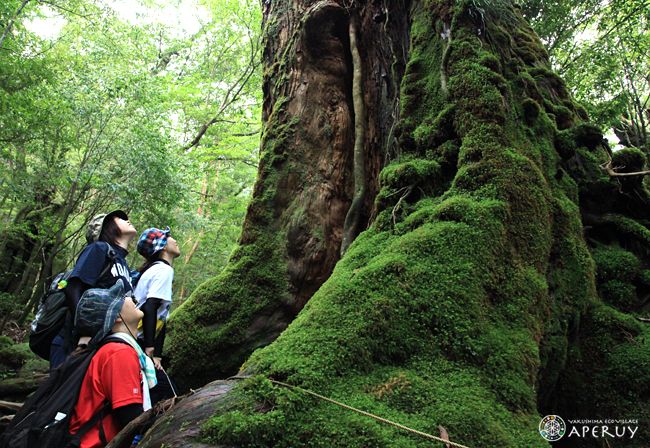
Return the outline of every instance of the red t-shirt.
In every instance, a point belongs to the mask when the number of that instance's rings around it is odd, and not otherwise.
[[[142,403],[143,399],[141,388],[141,369],[136,351],[129,345],[111,342],[100,348],[93,358],[83,381],[80,392],[79,400],[74,409],[70,424],[70,433],[76,433],[82,425],[88,421],[103,408],[106,399],[112,403],[112,409],[135,403]],[[116,414],[112,412],[102,420],[107,443],[118,434],[122,427]],[[81,448],[94,448],[103,447],[99,435],[99,422],[81,438]]]

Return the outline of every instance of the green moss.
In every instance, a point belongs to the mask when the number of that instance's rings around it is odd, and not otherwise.
[[[587,111],[585,107],[581,105],[577,105],[575,106],[577,115],[584,121],[586,122],[589,120],[589,116]]]
[[[597,265],[597,271],[598,279],[603,282],[611,280],[615,280],[628,283],[635,279],[640,270],[641,264],[637,257],[633,254],[619,247],[613,246],[606,246],[592,249],[592,255]]]
[[[611,280],[602,283],[599,287],[599,289],[603,302],[621,311],[629,311],[636,304],[637,300],[636,290],[634,286],[628,283],[617,280]]]
[[[557,133],[555,140],[555,145],[558,152],[563,159],[568,159],[572,157],[579,148],[586,148],[590,151],[592,151],[601,145],[602,139],[602,133],[598,127],[588,123],[581,123],[576,126],[569,129],[561,130]]]
[[[556,106],[554,109],[555,120],[556,120],[558,130],[563,130],[568,129],[573,127],[574,123],[573,114],[567,107],[563,106]]]
[[[416,144],[421,148],[434,148],[451,139],[454,138],[453,128],[454,114],[453,104],[445,109],[433,119],[429,119],[416,127],[413,133],[413,138]]]
[[[24,364],[30,360],[36,358],[29,348],[28,343],[21,343],[23,344],[10,345],[5,347],[0,350],[0,371],[3,373],[19,370]]]
[[[650,331],[632,318],[601,304],[594,304],[585,315],[581,324],[584,329],[581,340],[569,353],[568,368],[564,376],[564,383],[556,392],[565,396],[562,402],[566,413],[584,418],[589,415],[601,415],[605,416],[618,415],[639,415],[639,404],[646,403],[650,397],[650,349],[646,341],[650,335]],[[640,424],[635,439],[646,440],[650,434],[646,426]]]
[[[411,133],[420,125],[426,121],[431,122],[438,116],[438,112],[447,106],[440,85],[440,68],[442,61],[442,54],[445,43],[436,31],[436,27],[430,26],[431,23],[438,23],[438,28],[443,28],[430,10],[423,9],[418,13],[428,17],[428,23],[414,23],[411,30],[411,39],[412,51],[402,82],[400,94],[403,120],[398,124],[398,132],[400,136],[400,146],[407,150],[415,146]],[[431,55],[436,55],[432,59]]]
[[[500,60],[494,55],[490,53],[482,53],[481,57],[479,61],[479,64],[491,70],[496,73],[501,74],[503,70],[502,69]]]
[[[38,358],[34,358],[27,361],[20,369],[19,376],[25,378],[33,377],[34,374],[49,374],[50,370],[50,366],[49,361],[42,359]]]
[[[528,125],[534,125],[539,117],[541,110],[538,102],[532,99],[527,99],[522,102],[522,106],[525,120]]]
[[[437,162],[421,160],[417,160],[399,164],[392,164],[386,167],[380,174],[380,185],[394,188],[398,186],[409,185],[413,185],[434,180],[439,173],[440,167]]]
[[[286,270],[275,241],[267,236],[260,235],[255,243],[238,247],[232,254],[228,266],[220,275],[197,288],[193,295],[174,312],[170,321],[170,333],[169,356],[173,359],[172,372],[177,380],[185,386],[184,380],[191,377],[193,382],[203,382],[207,379],[232,375],[255,348],[270,343],[274,335],[261,334],[249,339],[250,326],[255,318],[280,306],[285,286],[284,274]],[[214,359],[219,359],[218,368],[215,368]]]
[[[12,339],[7,336],[0,336],[0,348],[3,348],[8,347],[14,345],[14,343]]]
[[[612,166],[621,168],[616,171],[623,172],[634,172],[643,171],[647,162],[646,156],[639,148],[624,148],[616,151],[612,154]]]
[[[636,255],[614,245],[594,247],[592,257],[584,241],[580,210],[583,190],[594,185],[613,187],[598,167],[603,154],[597,151],[602,134],[593,126],[582,123],[561,79],[548,69],[547,54],[529,27],[502,18],[520,16],[512,8],[496,16],[486,32],[513,49],[515,55],[477,39],[476,3],[469,0],[454,5],[433,2],[413,7],[410,60],[402,85],[402,120],[399,125],[402,159],[381,171],[376,222],[356,239],[324,285],[274,343],[256,351],[247,362],[247,370],[260,375],[239,385],[235,409],[215,415],[203,428],[202,439],[213,444],[286,447],[425,447],[431,443],[300,392],[268,382],[268,377],[302,387],[419,430],[436,434],[438,424],[448,429],[452,441],[479,447],[548,446],[538,434],[539,412],[590,411],[589,419],[634,416],[633,401],[648,403],[648,357],[643,330],[634,319],[615,310],[630,305],[634,283],[647,278]],[[453,37],[447,54],[448,94],[442,93],[440,72],[445,43],[439,36],[441,10],[453,11]],[[272,250],[259,258],[247,253],[270,276],[281,271]],[[625,384],[624,368],[638,373],[644,384]],[[608,374],[614,379],[615,390],[605,392]],[[457,160],[453,177],[447,177],[451,160]],[[246,276],[232,282],[251,282]],[[604,395],[594,397],[591,387]]]

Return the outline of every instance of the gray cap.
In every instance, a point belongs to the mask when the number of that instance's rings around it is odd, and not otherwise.
[[[120,210],[116,210],[106,214],[100,214],[95,216],[90,222],[87,227],[86,236],[87,243],[90,244],[97,242],[101,233],[105,219],[109,217],[113,217],[116,216],[124,220],[128,220],[128,216],[124,211]]]

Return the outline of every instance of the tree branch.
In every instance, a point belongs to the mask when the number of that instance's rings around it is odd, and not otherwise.
[[[185,48],[187,45],[179,45],[170,49],[163,53],[159,53],[159,60],[154,68],[152,68],[151,73],[152,75],[156,75],[162,71],[165,70],[169,63],[171,62],[172,56],[178,56],[181,50]],[[188,39],[191,47],[195,40],[207,33],[214,23],[215,22],[211,22],[205,26],[202,26],[200,30]]]
[[[589,48],[593,47],[598,43],[604,39],[615,30],[619,28],[619,26],[636,14],[642,8],[650,4],[650,2],[644,2],[638,6],[627,15],[616,23],[608,30],[601,36],[595,41],[591,45]],[[581,52],[569,62],[569,65],[576,63],[586,52]],[[559,71],[564,73],[565,65],[563,64]]]
[[[6,26],[1,37],[0,38],[0,47],[6,36],[11,30],[15,21],[24,8],[29,2],[31,0],[23,0],[22,4],[11,19],[10,20]]]
[[[252,136],[257,134],[261,131],[259,130],[260,129],[244,133],[235,133],[229,134],[232,136],[237,137]]]
[[[42,3],[47,4],[53,7],[67,12],[74,15],[84,18],[90,17],[94,15],[98,15],[100,13],[96,13],[82,14],[72,10],[70,10],[61,6],[45,0],[39,0],[39,3]]]
[[[612,177],[623,177],[638,176],[642,176],[650,174],[650,170],[643,171],[639,172],[625,173],[620,173],[613,170],[625,168],[626,167],[616,167],[612,168],[611,166],[612,160],[604,164],[599,165],[600,168],[604,170]]]

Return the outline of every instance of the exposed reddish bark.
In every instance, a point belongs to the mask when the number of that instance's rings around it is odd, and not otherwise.
[[[355,121],[352,90],[353,73],[348,24],[351,13],[358,19],[358,49],[361,62],[361,88],[365,109],[365,138],[360,142],[365,166],[367,193],[359,208],[357,231],[364,231],[372,221],[380,169],[396,154],[394,125],[398,114],[398,88],[408,54],[408,27],[404,4],[397,2],[389,15],[384,5],[359,5],[359,9],[349,10],[344,2],[297,2],[291,7],[285,2],[265,2],[263,6],[266,41],[263,54],[264,76],[263,133],[258,177],[247,213],[238,249],[230,260],[233,267],[246,252],[266,259],[277,258],[285,277],[268,302],[251,292],[228,292],[221,296],[209,282],[198,289],[171,323],[172,366],[184,385],[198,385],[210,380],[231,375],[253,350],[271,342],[282,332],[331,274],[340,257],[343,228],[354,194],[354,169]],[[202,348],[208,347],[207,356],[220,357],[220,369],[216,370],[206,362],[199,366],[190,365],[197,346],[191,339],[196,336],[187,329],[198,325],[211,331],[219,330],[241,312],[250,313],[232,326],[237,335],[226,334],[217,341],[200,344]],[[234,268],[217,282],[243,282],[261,287],[268,279]]]

